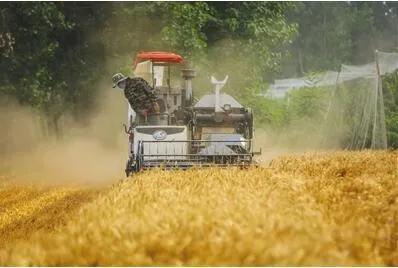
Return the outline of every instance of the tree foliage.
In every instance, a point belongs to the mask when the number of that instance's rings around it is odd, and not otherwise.
[[[101,71],[101,65],[97,64],[101,56],[102,45],[94,42],[88,38],[90,33],[94,27],[99,27],[103,10],[99,9],[92,4],[88,4],[41,2],[33,3],[21,2],[19,3],[1,3],[1,11],[2,31],[0,35],[8,38],[9,42],[3,46],[0,55],[0,92],[4,94],[10,94],[16,97],[21,104],[28,104],[44,112],[49,116],[49,123],[55,131],[59,132],[58,121],[65,111],[72,111],[80,105],[85,106],[91,102],[91,92],[93,88],[89,86]]]
[[[235,81],[236,88],[242,88],[250,82],[264,82],[262,73],[278,68],[282,53],[281,44],[289,43],[295,28],[285,20],[284,10],[291,5],[282,3],[233,3],[189,2],[185,3],[165,2],[119,3],[60,3],[50,2],[22,3],[4,3],[0,6],[2,27],[0,32],[1,58],[1,93],[13,95],[22,103],[31,105],[48,115],[53,128],[57,129],[59,119],[66,111],[78,114],[92,103],[96,92],[96,83],[104,73],[107,77],[113,72],[130,68],[133,55],[141,50],[170,50],[180,53],[201,70],[210,73],[236,66],[230,75]],[[120,62],[129,67],[121,67]]]
[[[134,55],[141,50],[169,50],[182,54],[192,66],[196,68],[199,74],[195,82],[195,90],[199,95],[209,90],[211,86],[209,82],[210,74],[220,79],[228,73],[230,78],[225,90],[245,104],[253,107],[259,123],[282,127],[290,122],[293,109],[297,118],[312,115],[318,96],[306,91],[291,97],[293,102],[287,110],[287,104],[258,97],[275,78],[296,76],[333,69],[337,71],[341,64],[362,64],[373,60],[373,50],[395,51],[398,47],[398,5],[391,2],[340,2],[336,3],[316,2],[106,2],[99,3],[79,2],[2,2],[0,8],[0,93],[13,96],[21,103],[29,105],[49,116],[48,124],[56,131],[59,127],[59,121],[65,113],[71,113],[78,118],[92,107],[98,92],[98,82],[119,71],[130,73]],[[384,82],[389,91],[385,95],[387,124],[391,138],[397,133],[397,100],[393,101],[398,81],[392,77],[386,77]]]
[[[296,75],[300,76],[308,72],[314,71],[331,70],[338,70],[341,64],[363,64],[374,60],[374,49],[389,51],[394,50],[398,47],[397,8],[396,3],[384,2],[298,2],[288,13],[288,21],[298,25],[298,34],[290,47],[291,57],[284,59],[283,70],[283,74],[291,76]]]

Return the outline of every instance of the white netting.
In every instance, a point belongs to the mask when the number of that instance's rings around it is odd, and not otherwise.
[[[380,72],[381,75],[388,73],[391,73],[398,69],[398,53],[387,53],[378,51],[377,54],[379,64]]]
[[[376,52],[376,61],[368,64],[358,66],[346,65],[342,65],[340,72],[329,71],[300,78],[296,78],[276,80],[269,88],[265,96],[275,99],[289,98],[290,92],[304,88],[318,87],[330,91],[330,99],[323,116],[325,120],[320,129],[332,132],[331,128],[338,129],[345,132],[345,145],[350,149],[359,149],[368,148],[383,149],[387,147],[387,143],[381,75],[393,72],[398,69],[398,53],[394,53]]]

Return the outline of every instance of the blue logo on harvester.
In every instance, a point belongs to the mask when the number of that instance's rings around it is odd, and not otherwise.
[[[153,138],[156,140],[163,140],[167,137],[167,133],[163,130],[158,130],[153,133]]]

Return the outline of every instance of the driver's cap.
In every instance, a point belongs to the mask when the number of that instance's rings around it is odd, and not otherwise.
[[[112,79],[113,83],[113,87],[114,89],[117,85],[119,83],[127,79],[128,78],[121,73],[116,73],[118,74],[113,75]]]

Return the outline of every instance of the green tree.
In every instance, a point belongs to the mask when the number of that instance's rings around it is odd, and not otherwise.
[[[204,31],[206,24],[215,19],[208,4],[205,2],[193,2],[189,3],[176,3],[168,4],[166,8],[168,15],[166,24],[162,31],[162,40],[167,48],[178,51],[183,54],[191,60],[195,57],[202,56],[205,49],[208,46],[206,34]]]
[[[398,70],[395,73],[383,75],[383,90],[385,109],[386,124],[388,145],[394,148],[398,148]]]
[[[2,46],[0,57],[0,92],[6,94],[15,96],[20,103],[30,105],[46,114],[49,127],[58,135],[61,135],[59,121],[62,115],[69,111],[77,112],[78,108],[89,106],[91,98],[92,100],[89,84],[93,83],[94,75],[101,67],[101,45],[97,45],[88,38],[87,34],[101,25],[102,8],[90,4],[39,2],[35,3],[22,2],[18,3],[1,3],[0,8],[1,19],[2,25],[0,35],[8,37],[7,45]]]

